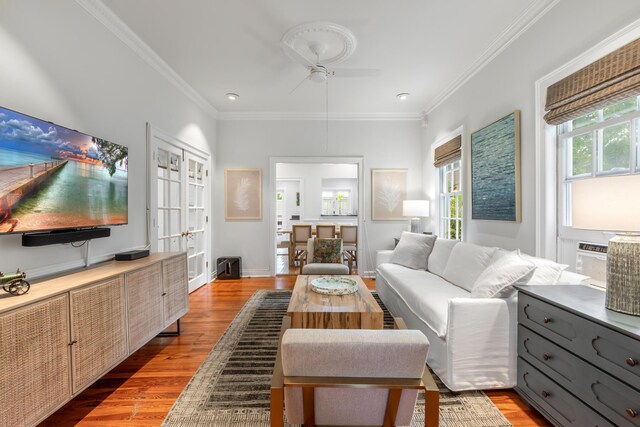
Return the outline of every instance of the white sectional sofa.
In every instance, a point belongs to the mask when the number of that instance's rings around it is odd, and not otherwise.
[[[493,276],[509,275],[514,271],[496,261],[508,254],[534,266],[518,283],[534,284],[583,283],[588,277],[564,271],[566,267],[549,261],[499,249],[450,240],[436,239],[430,254],[425,252],[427,269],[414,269],[391,262],[393,258],[393,251],[381,251],[377,252],[376,284],[377,292],[391,313],[404,319],[409,328],[421,330],[429,339],[430,345],[428,364],[451,390],[458,391],[472,389],[512,388],[516,383],[516,327],[517,293],[510,285],[493,297],[477,297],[483,293],[473,288],[480,276],[491,266]]]

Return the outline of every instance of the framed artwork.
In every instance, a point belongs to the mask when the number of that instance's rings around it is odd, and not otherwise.
[[[406,197],[406,193],[407,169],[372,169],[371,185],[372,191],[371,199],[372,201],[372,207],[371,220],[407,220],[402,214],[402,202]]]
[[[520,165],[520,111],[514,111],[508,115],[471,134],[471,163],[472,219],[477,220],[491,220],[521,222]]]
[[[224,185],[225,207],[225,220],[262,220],[262,176],[261,169],[225,169],[225,181]]]

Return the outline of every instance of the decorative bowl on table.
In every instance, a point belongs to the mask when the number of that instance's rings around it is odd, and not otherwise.
[[[358,283],[353,279],[342,276],[322,276],[311,281],[311,290],[317,293],[328,295],[345,295],[352,294],[358,291]]]

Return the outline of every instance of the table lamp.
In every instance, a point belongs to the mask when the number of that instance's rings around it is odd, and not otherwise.
[[[403,216],[410,217],[410,231],[413,233],[421,233],[421,217],[428,217],[430,212],[429,207],[429,200],[403,200]]]
[[[637,193],[640,188],[640,175],[623,175],[573,181],[571,190],[572,198],[572,224],[574,228],[616,232],[616,236],[609,241],[607,253],[606,292],[606,308],[627,314],[640,315],[640,233],[640,198]]]

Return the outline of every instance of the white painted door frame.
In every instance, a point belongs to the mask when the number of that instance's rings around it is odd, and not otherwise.
[[[212,248],[209,242],[213,241],[211,234],[211,225],[212,221],[211,212],[211,177],[213,173],[211,166],[211,154],[169,135],[147,122],[147,234],[151,250],[157,250],[158,232],[158,220],[157,173],[156,169],[157,147],[159,143],[167,144],[185,153],[189,153],[202,159],[206,172],[204,179],[205,187],[205,215],[209,218],[205,223],[205,251],[204,284],[210,282],[213,265],[211,261]],[[183,214],[181,220],[186,232],[186,217],[188,213],[186,180],[187,174],[184,157],[181,171],[184,177],[183,181],[182,198]],[[190,287],[190,292],[195,290]],[[184,247],[186,248],[186,241]]]
[[[358,213],[357,221],[358,227],[358,269],[364,267],[365,258],[363,252],[365,247],[364,236],[364,214],[365,210],[364,193],[364,156],[326,156],[308,157],[270,157],[269,202],[270,267],[270,275],[275,277],[276,271],[276,252],[277,248],[276,231],[276,167],[277,163],[306,164],[358,164]]]

